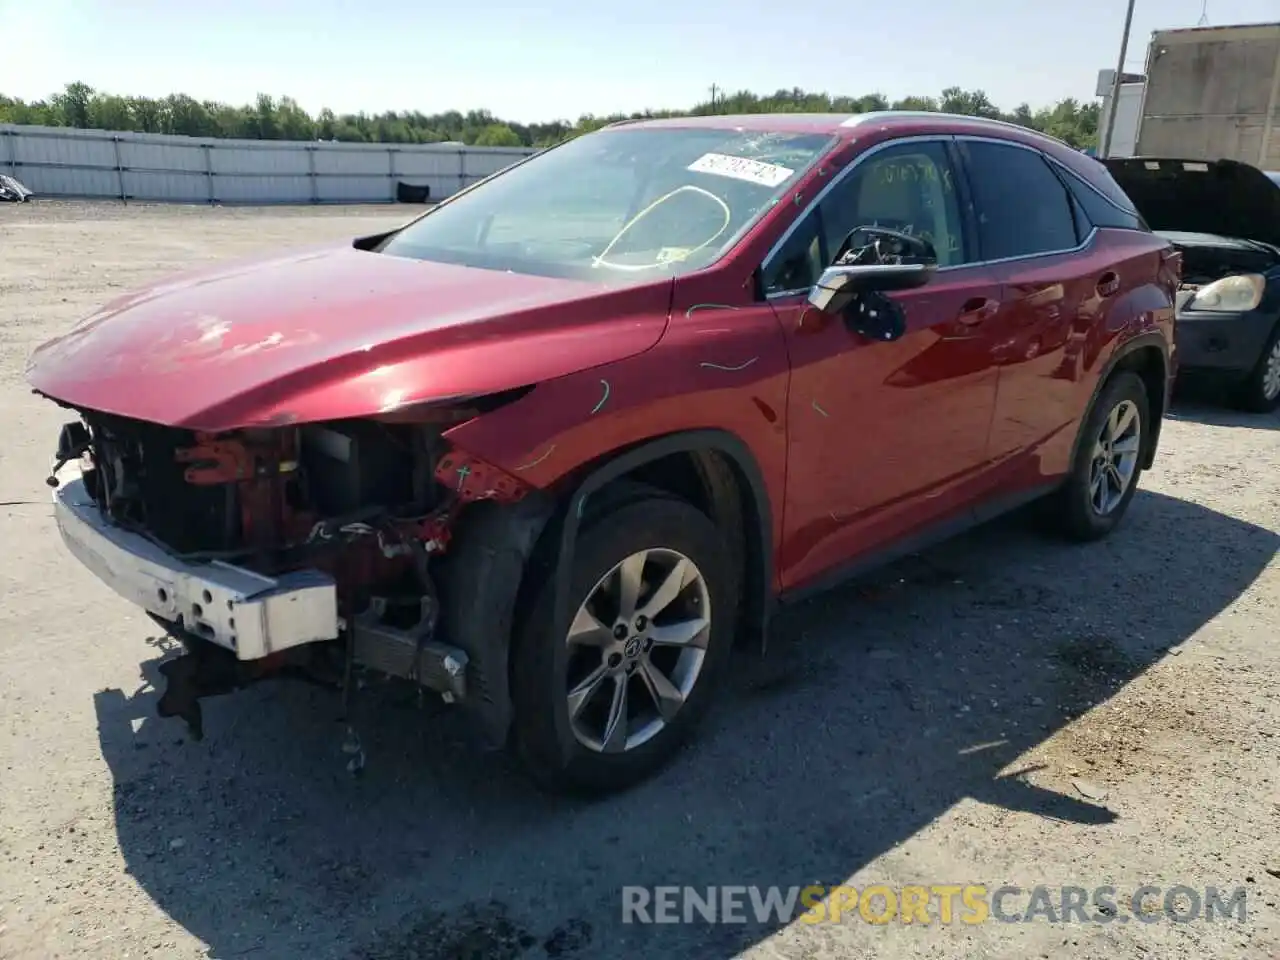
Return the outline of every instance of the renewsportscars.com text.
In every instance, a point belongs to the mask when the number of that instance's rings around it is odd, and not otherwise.
[[[834,923],[847,922],[920,924],[1047,923],[1183,923],[1232,919],[1242,922],[1247,918],[1247,892],[1244,886],[1228,890],[1211,887],[1142,885],[1124,894],[1112,886],[1086,887],[1037,885],[1033,887],[939,884],[900,886],[872,885],[861,889],[851,886],[762,887],[754,886],[689,887],[671,886],[646,887],[632,886],[622,888],[622,921],[634,924],[725,923]]]

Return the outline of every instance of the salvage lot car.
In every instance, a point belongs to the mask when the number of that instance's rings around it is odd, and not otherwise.
[[[1178,336],[1180,372],[1193,377],[1211,376],[1230,385],[1237,406],[1255,412],[1268,412],[1280,405],[1280,173],[1266,173],[1248,164],[1233,160],[1203,161],[1144,157],[1106,160],[1108,168],[1150,226],[1183,253],[1183,277],[1178,296]]]
[[[291,670],[347,688],[358,665],[413,679],[466,710],[492,746],[509,745],[544,786],[601,791],[631,785],[666,761],[712,702],[736,638],[763,640],[775,604],[1034,500],[1072,538],[1099,539],[1117,526],[1155,453],[1176,361],[1172,345],[1178,253],[1149,230],[1104,168],[1057,141],[1005,123],[934,114],[688,118],[617,125],[534,156],[456,195],[397,231],[171,279],[118,299],[33,354],[26,375],[36,391],[80,415],[63,428],[51,482],[60,534],[75,557],[182,640],[189,652],[167,663],[161,711],[200,726],[199,697]]]
[[[13,177],[8,175],[0,174],[0,202],[29,202],[34,193]]]

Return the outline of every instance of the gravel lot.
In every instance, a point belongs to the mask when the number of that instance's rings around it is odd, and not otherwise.
[[[391,208],[239,210],[42,202],[0,208],[0,958],[241,957],[266,960],[509,960],[546,957],[751,958],[1280,958],[1280,652],[1280,418],[1234,416],[1203,400],[1181,404],[1166,426],[1163,452],[1115,539],[1083,549],[1047,542],[1013,517],[787,614],[766,662],[745,662],[699,745],[658,780],[606,803],[572,804],[537,795],[498,758],[473,756],[452,716],[387,685],[365,691],[367,771],[361,780],[346,775],[333,696],[295,685],[265,686],[206,705],[206,741],[187,743],[180,723],[154,719],[156,667],[167,653],[148,620],[81,570],[60,547],[43,482],[63,412],[29,395],[21,375],[28,352],[124,288],[198,262],[377,229],[407,216]],[[622,925],[623,884],[845,884],[1115,885],[1121,899],[1141,885],[1247,888],[1248,920],[1095,924],[869,925]]]

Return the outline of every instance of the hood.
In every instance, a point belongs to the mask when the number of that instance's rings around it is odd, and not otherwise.
[[[220,266],[160,282],[116,299],[66,334],[39,347],[27,362],[27,380],[36,391],[71,406],[211,432],[241,427],[364,416],[419,402],[507,390],[623,359],[654,346],[666,328],[672,280],[619,289],[593,283],[493,271],[389,256],[342,245],[316,248],[270,259]]]
[[[1248,164],[1231,160],[1207,161],[1139,157],[1135,158],[1112,158],[1102,161],[1153,230],[1208,234],[1258,241],[1280,247],[1280,186],[1258,169]]]

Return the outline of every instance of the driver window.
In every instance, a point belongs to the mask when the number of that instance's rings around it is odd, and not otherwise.
[[[841,244],[851,231],[862,226],[878,226],[917,236],[933,245],[940,268],[968,262],[964,245],[961,209],[946,148],[940,141],[900,145],[883,150],[858,166],[821,204],[821,214],[825,262],[833,262]]]
[[[961,208],[946,147],[942,142],[920,142],[889,147],[856,166],[792,232],[765,269],[762,278],[765,295],[801,292],[815,283],[822,269],[835,260],[842,242],[858,226],[879,226],[922,237],[933,245],[939,266],[951,266],[972,261],[964,244]]]

